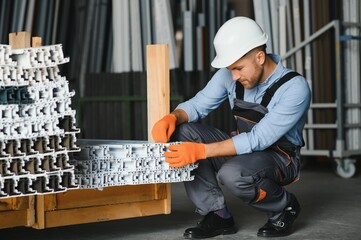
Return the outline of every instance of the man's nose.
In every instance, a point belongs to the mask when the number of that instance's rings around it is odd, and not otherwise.
[[[241,77],[240,76],[237,72],[233,71],[232,72],[232,78],[233,80],[237,80]]]

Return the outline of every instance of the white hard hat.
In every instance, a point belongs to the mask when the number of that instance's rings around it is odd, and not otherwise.
[[[213,44],[216,52],[216,56],[211,64],[215,68],[222,68],[227,67],[234,63],[248,52],[253,49],[259,46],[266,44],[268,36],[257,23],[253,20],[249,18],[245,17],[234,17],[223,24],[218,31],[215,36]]]

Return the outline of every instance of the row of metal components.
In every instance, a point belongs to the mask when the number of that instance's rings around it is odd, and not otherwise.
[[[37,83],[47,83],[50,81],[55,81],[62,78],[66,79],[60,75],[58,65],[69,62],[69,58],[64,58],[61,44],[34,48],[14,49],[12,51],[10,46],[0,44],[0,86],[16,86],[33,85]]]
[[[15,66],[18,64],[10,57],[12,53],[11,52],[11,47],[10,45],[0,44],[0,67],[1,65],[10,66]]]
[[[74,172],[74,166],[70,164],[69,153],[81,150],[75,145],[76,139],[75,134],[68,134],[64,136],[48,136],[32,139],[19,139],[4,141],[0,141],[0,198],[48,193],[64,191],[70,188],[77,188]]]
[[[0,160],[10,160],[14,158],[32,156],[39,154],[64,152],[65,151],[69,152],[80,151],[79,147],[76,146],[76,133],[66,133],[68,134],[61,135],[45,136],[36,138],[28,139],[22,139],[4,140],[0,141]],[[2,176],[2,172],[0,170],[0,176]]]
[[[45,194],[64,192],[70,189],[77,189],[78,187],[74,181],[74,174],[73,170],[69,169],[55,172],[32,175],[5,177],[0,181],[0,198],[2,199],[7,198]]]
[[[35,85],[38,83],[48,83],[54,81],[60,80],[65,78],[60,76],[58,66],[42,68],[36,68],[24,69],[20,66],[14,66],[0,65],[0,86],[14,86]]]
[[[80,139],[77,143],[82,151],[74,153],[71,162],[75,167],[75,176],[80,188],[94,188],[101,189],[105,187],[117,185],[126,185],[175,182],[192,181],[194,178],[190,172],[198,166],[196,164],[192,164],[179,168],[171,168],[164,158],[164,152],[167,151],[170,144],[179,144],[177,143],[154,143],[131,141],[99,140],[84,140]]]
[[[0,105],[0,124],[5,124],[11,122],[30,122],[35,119],[40,117],[52,119],[53,118],[62,118],[67,115],[74,116],[75,114],[74,110],[71,107],[71,100],[68,98],[54,98],[47,101],[38,101],[33,104],[22,104]]]
[[[52,107],[47,106],[46,108],[40,108],[41,110],[37,116],[33,117],[20,117],[16,118],[12,121],[7,118],[0,120],[0,140],[6,140],[28,138],[35,138],[44,136],[55,135],[63,135],[69,133],[79,133],[80,129],[76,128],[75,123],[75,110],[63,112],[67,114],[62,115],[57,113],[51,114]],[[6,112],[2,111],[2,112],[8,115],[12,114],[14,117],[15,113],[11,111],[12,109]],[[33,108],[30,114],[36,114],[37,112]]]
[[[61,45],[56,45],[34,48],[17,49],[13,50],[7,45],[0,45],[0,198],[4,198],[61,192],[78,187],[75,179],[74,166],[70,164],[69,154],[81,150],[76,145],[76,135],[80,130],[76,127],[75,112],[71,107],[71,98],[75,95],[74,91],[69,91],[68,80],[60,75],[58,65],[68,62],[69,58],[64,58]]]
[[[43,82],[30,85],[4,86],[0,86],[0,105],[9,104],[27,104],[32,103],[37,100],[51,100],[59,98],[69,98],[74,95],[74,91],[69,91],[68,82],[63,78],[61,78],[57,81],[50,81],[46,84]]]
[[[0,103],[1,105],[6,104],[25,104],[32,103],[33,101],[29,95],[28,91],[27,86],[3,86],[1,87],[0,88]]]
[[[30,48],[14,49],[10,51],[4,51],[4,62],[6,62],[8,58],[7,53],[10,54],[10,58],[17,63],[17,66],[21,66],[23,69],[36,68],[45,68],[52,67],[69,62],[69,58],[64,57],[61,44],[56,44],[58,45],[42,46],[43,47]],[[0,59],[0,63],[2,62]]]

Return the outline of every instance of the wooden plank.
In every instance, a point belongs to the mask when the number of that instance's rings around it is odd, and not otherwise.
[[[28,197],[16,197],[12,198],[0,199],[0,213],[1,211],[14,210],[23,210],[28,208],[29,201]]]
[[[12,209],[15,210],[20,210],[27,209],[29,205],[29,198],[27,197],[16,197],[12,199],[13,201],[13,205]]]
[[[98,206],[115,204],[137,202],[144,201],[148,201],[165,198],[164,194],[157,196],[154,192],[154,187],[151,183],[146,185],[117,186],[104,188],[102,191],[94,189],[88,189],[70,190],[66,192],[56,194],[56,209],[67,209],[81,207]],[[47,200],[51,196],[45,196],[46,202]],[[53,210],[48,208],[47,210]],[[158,190],[161,191],[162,189]]]
[[[147,45],[147,101],[148,123],[148,140],[153,141],[151,134],[151,130],[155,122],[157,121],[165,115],[169,113],[170,109],[170,98],[169,63],[169,49],[167,44],[157,44],[155,45]],[[162,184],[158,185],[155,185],[155,191],[158,195],[160,189],[166,189],[164,194],[167,194],[167,197],[164,201],[164,213],[170,213],[171,209],[170,205],[171,197],[170,184]]]
[[[36,222],[36,216],[35,205],[35,201],[36,197],[34,196],[29,196],[28,199],[28,205],[26,221],[26,226],[33,226]]]
[[[156,198],[154,199],[164,199],[168,201],[169,201],[169,197],[170,189],[170,184],[155,184],[156,190],[156,196],[155,194]]]
[[[129,218],[136,217],[140,217],[154,215],[162,213],[164,208],[164,200],[154,200],[152,201],[138,202],[117,204],[113,205],[97,206],[82,208],[78,208],[63,210],[53,211],[49,211],[45,213],[46,221],[45,228],[78,224],[94,222],[98,222]]]
[[[1,199],[0,202],[0,211],[13,210],[13,204],[14,198],[7,198],[5,199]]]
[[[169,113],[170,109],[169,79],[169,52],[168,45],[164,44],[159,44],[155,45],[148,45],[147,48],[147,97],[148,119],[148,140],[153,141],[151,134],[151,130],[155,122],[156,122],[165,115]]]
[[[48,195],[43,195],[44,201],[43,199],[44,205],[44,211],[49,211],[54,210],[58,208],[57,196],[58,194],[46,194]],[[58,193],[60,194],[62,193]]]
[[[40,37],[32,37],[32,47],[38,47],[42,46],[42,38]]]
[[[8,228],[12,227],[23,226],[27,226],[28,221],[27,220],[27,209],[24,209],[22,210],[1,211],[0,214],[0,229]]]
[[[45,228],[45,208],[44,195],[40,195],[36,196],[35,208],[36,214],[36,222],[33,226],[34,228],[38,228],[41,229]]]
[[[33,202],[29,200],[31,196],[29,197],[17,197],[4,199],[0,200],[0,229],[5,228],[20,226],[31,226],[34,222],[35,218],[34,211]]]
[[[62,193],[36,196],[37,202],[37,222],[31,227],[42,229],[52,227],[95,222],[153,215],[166,213],[170,213],[170,202],[168,198],[170,194],[170,184],[146,184],[148,185],[118,186],[105,188],[101,191],[93,189],[82,189],[72,190]]]
[[[31,33],[29,32],[15,32],[9,34],[9,44],[11,45],[12,49],[25,48],[30,48],[30,43]]]

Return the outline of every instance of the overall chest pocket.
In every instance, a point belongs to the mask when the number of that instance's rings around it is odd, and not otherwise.
[[[252,103],[244,101],[245,100],[235,99],[234,102],[234,107],[232,111],[236,121],[237,131],[238,134],[244,132],[250,132],[255,125],[268,113],[268,109],[262,105],[257,103]],[[287,159],[285,162],[286,165],[290,164],[291,160],[291,157],[295,155],[297,147],[289,141],[284,135],[269,147],[281,153],[286,155]]]
[[[267,108],[257,103],[246,102],[246,101],[238,99],[234,99],[234,107],[232,110],[233,115],[236,121],[236,124],[238,132],[250,132],[253,127],[256,124],[263,118],[268,111]]]

